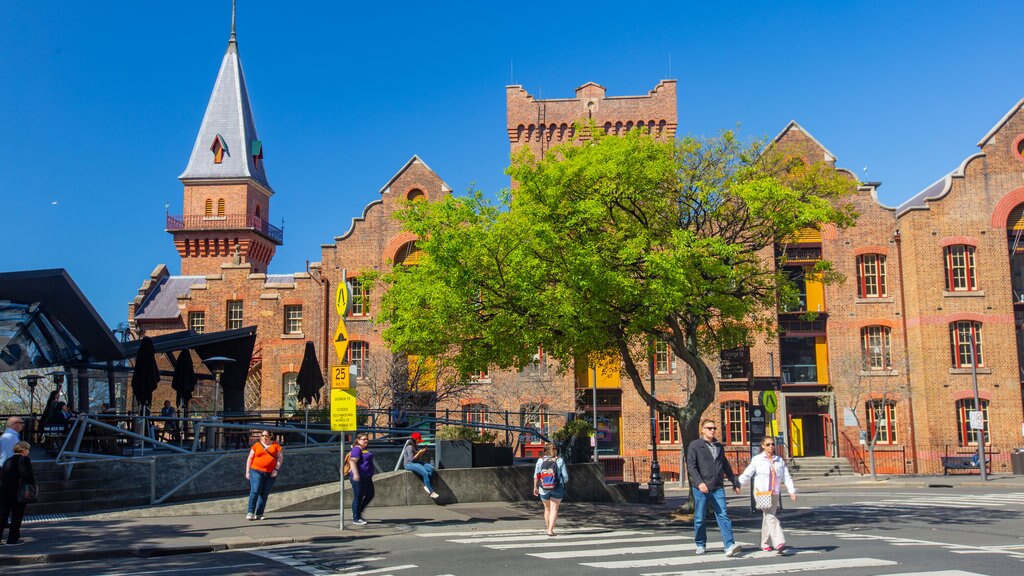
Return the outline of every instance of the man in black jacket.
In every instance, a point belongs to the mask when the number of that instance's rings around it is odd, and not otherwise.
[[[710,500],[723,539],[726,556],[734,556],[741,548],[734,540],[731,523],[728,517],[724,489],[723,476],[728,478],[732,483],[736,494],[740,491],[736,477],[725,455],[723,446],[715,439],[716,425],[715,420],[703,419],[700,426],[701,438],[689,444],[687,451],[687,467],[694,500],[694,521],[696,554],[704,554],[707,541],[706,528],[704,524],[707,505]]]

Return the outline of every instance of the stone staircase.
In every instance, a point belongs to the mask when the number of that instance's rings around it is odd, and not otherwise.
[[[846,458],[816,457],[801,457],[793,459],[797,466],[791,467],[791,474],[796,478],[815,478],[835,476],[858,476]],[[798,466],[799,469],[794,469]]]
[[[33,462],[33,468],[39,490],[38,502],[28,505],[27,514],[32,516],[93,511],[144,505],[149,503],[148,467],[136,466],[140,478],[132,480],[125,478],[123,470],[92,465],[75,466],[70,480],[64,480],[65,468],[50,462]]]

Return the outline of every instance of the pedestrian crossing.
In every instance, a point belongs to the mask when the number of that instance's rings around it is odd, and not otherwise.
[[[971,509],[986,508],[1003,509],[1009,506],[1017,506],[1024,507],[1024,492],[977,495],[951,494],[937,494],[925,496],[912,496],[857,502],[836,506],[829,508],[852,508],[862,512],[865,508],[883,508],[888,510],[897,509],[921,509],[938,508]]]
[[[289,547],[270,550],[249,551],[250,554],[274,561],[313,576],[383,576],[417,568],[415,564],[401,564],[376,568],[371,568],[367,563],[387,560],[381,556],[367,556],[355,558],[344,558],[333,560],[327,559],[304,548]]]
[[[579,566],[614,574],[635,574],[639,576],[753,576],[798,573],[833,574],[840,576],[851,573],[881,575],[900,566],[898,561],[872,557],[828,558],[821,555],[829,548],[789,549],[785,556],[759,550],[754,542],[739,542],[746,551],[735,557],[726,557],[721,545],[710,545],[705,554],[697,555],[691,535],[644,530],[617,530],[586,528],[562,530],[554,538],[534,529],[459,532],[455,533],[417,533],[421,538],[442,538],[451,544],[477,546],[497,551],[517,552],[531,558],[576,562]],[[956,570],[906,572],[887,576],[986,576],[981,574]],[[917,541],[905,540],[901,544],[912,545]]]

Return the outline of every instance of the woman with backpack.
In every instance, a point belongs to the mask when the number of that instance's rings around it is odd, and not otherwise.
[[[564,460],[558,456],[558,451],[554,444],[549,443],[545,445],[544,456],[539,459],[535,465],[533,494],[541,499],[544,506],[544,517],[547,536],[555,536],[554,529],[557,518],[559,505],[565,494],[565,486],[569,479],[568,472]]]
[[[762,452],[753,458],[750,463],[738,479],[741,486],[746,485],[753,477],[754,483],[755,505],[763,514],[761,533],[761,549],[766,552],[774,551],[780,556],[785,554],[785,538],[776,514],[780,504],[781,494],[781,484],[785,484],[791,500],[795,502],[797,498],[795,487],[792,478],[784,460],[774,453],[774,438],[766,435],[762,441]]]
[[[361,432],[356,435],[354,445],[343,465],[343,472],[350,480],[353,489],[352,510],[354,524],[361,525],[368,524],[363,518],[363,512],[370,502],[374,498],[375,492],[372,478],[374,473],[373,453],[367,449],[369,441],[367,433]]]
[[[272,486],[280,470],[283,460],[283,448],[273,439],[270,431],[265,430],[260,433],[260,440],[252,445],[246,464],[245,478],[250,481],[250,493],[246,520],[265,520],[264,514],[268,496]]]

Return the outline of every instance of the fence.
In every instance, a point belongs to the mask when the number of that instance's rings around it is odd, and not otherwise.
[[[907,462],[907,452],[905,447],[901,445],[879,445],[875,444],[874,451],[875,470],[877,474],[904,475],[908,473]],[[855,444],[844,431],[841,435],[843,439],[844,448],[841,452],[847,459],[857,474],[870,474],[870,454],[867,446]]]

